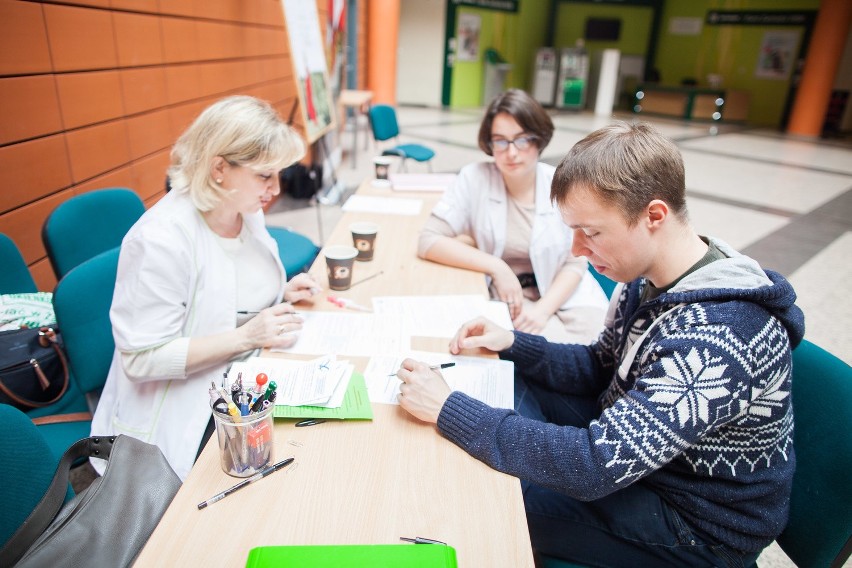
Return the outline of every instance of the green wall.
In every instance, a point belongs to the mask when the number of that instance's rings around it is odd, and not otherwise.
[[[578,38],[583,38],[587,18],[596,18],[621,19],[620,38],[616,41],[587,41],[585,46],[590,52],[613,48],[619,49],[624,54],[645,55],[652,27],[652,8],[640,6],[619,6],[599,4],[571,3],[561,2],[558,7],[554,40],[555,47],[574,47]]]
[[[798,41],[793,53],[797,55],[804,33],[804,26],[703,25],[700,34],[691,36],[672,35],[668,31],[671,17],[692,17],[704,19],[709,10],[752,11],[780,11],[819,10],[819,0],[681,0],[667,2],[664,7],[661,33],[656,62],[663,84],[676,85],[684,78],[694,78],[700,84],[706,84],[708,74],[720,74],[725,88],[749,91],[750,97],[747,123],[758,126],[780,127],[791,82],[791,76],[781,79],[768,79],[755,76],[759,53],[765,33],[769,31],[797,31]]]
[[[512,70],[507,75],[506,88],[515,87],[529,90],[532,81],[535,53],[544,43],[550,11],[551,0],[520,0],[518,13],[503,12],[464,6],[458,8],[458,14],[471,13],[480,16],[481,22],[479,53],[479,60],[475,62],[457,61],[453,69],[450,103],[450,107],[481,107],[484,85],[484,53],[489,48],[496,49],[507,62],[513,65]],[[454,7],[450,4],[447,9],[451,11]]]
[[[679,85],[684,78],[694,79],[701,85],[706,85],[708,73],[721,75],[725,88],[749,91],[750,97],[748,124],[780,128],[792,78],[774,79],[756,77],[755,72],[764,35],[768,31],[796,30],[801,44],[804,27],[783,26],[707,25],[704,21],[708,11],[817,11],[821,0],[667,0],[663,4],[655,64],[664,85]],[[618,48],[625,54],[646,55],[651,33],[653,9],[646,6],[576,2],[553,0],[520,0],[518,14],[466,7],[457,8],[459,13],[473,13],[481,16],[480,61],[455,63],[449,100],[452,107],[481,106],[484,78],[484,65],[482,58],[486,49],[493,46],[513,67],[506,86],[531,89],[535,50],[544,45],[550,23],[551,6],[557,2],[554,44],[556,48],[574,46],[577,38],[582,37],[586,19],[590,17],[622,18],[621,37],[617,42],[586,42],[590,53],[607,48]],[[676,17],[698,18],[702,24],[697,35],[677,35],[669,32],[670,20]]]

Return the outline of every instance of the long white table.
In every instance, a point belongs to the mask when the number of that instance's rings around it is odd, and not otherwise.
[[[275,460],[295,456],[295,465],[273,474],[200,511],[196,505],[239,481],[225,474],[219,465],[217,441],[214,434],[134,566],[244,566],[249,550],[255,546],[297,544],[400,544],[400,537],[426,537],[446,542],[456,549],[459,567],[533,567],[533,561],[519,481],[484,465],[439,435],[435,427],[418,421],[397,406],[373,404],[373,421],[330,421],[313,427],[295,428],[293,420],[275,420]],[[409,192],[394,194],[391,190],[373,188],[365,181],[358,194],[421,199],[424,205],[419,216],[382,215],[373,213],[345,213],[328,239],[327,245],[352,244],[348,225],[356,221],[374,221],[380,225],[374,261],[355,264],[354,282],[382,270],[382,274],[339,294],[365,305],[378,295],[488,294],[481,274],[422,261],[416,257],[417,234],[440,194]],[[448,339],[418,338],[413,348],[446,352]],[[326,300],[327,290],[298,309],[339,310]],[[324,258],[321,253],[310,272],[327,285]],[[355,357],[355,366],[363,371],[367,359]]]

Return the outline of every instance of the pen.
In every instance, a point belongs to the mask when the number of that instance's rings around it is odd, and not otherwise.
[[[366,307],[356,303],[350,299],[342,298],[337,297],[333,295],[328,295],[327,298],[328,301],[335,305],[342,308],[347,308],[359,311],[372,312],[372,310]]]
[[[255,315],[261,313],[258,311],[251,311],[241,310],[236,312],[238,313],[236,314],[243,315]],[[287,314],[294,315],[301,315],[301,313],[299,312],[286,312]]]
[[[446,545],[446,543],[441,541],[420,537],[411,538],[405,537],[400,537],[400,540],[414,543],[415,544],[439,544]]]
[[[454,362],[446,362],[448,363],[444,363],[437,365],[433,365],[429,366],[429,369],[434,370],[444,369],[453,367],[457,364]],[[388,375],[389,376],[396,376],[396,372]]]
[[[266,468],[252,476],[247,478],[239,483],[214,496],[206,501],[198,504],[198,510],[202,509],[218,501],[244,487],[288,465],[295,460],[291,457]]]
[[[307,419],[299,422],[295,423],[295,427],[303,427],[321,424],[326,421],[323,419]]]
[[[350,284],[350,288],[364,282],[383,274],[383,270],[369,276]]]

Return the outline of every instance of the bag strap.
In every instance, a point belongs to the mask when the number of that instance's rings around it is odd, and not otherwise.
[[[60,400],[67,390],[69,383],[69,370],[67,360],[62,350],[57,341],[55,331],[51,328],[42,327],[39,332],[39,342],[44,347],[50,345],[55,351],[61,364],[63,372],[63,383],[60,392],[51,400],[44,402],[32,401],[19,396],[13,392],[0,380],[0,389],[9,399],[13,400],[16,404],[33,408],[38,408],[48,406]],[[33,366],[33,369],[42,385],[46,388],[49,383],[47,378],[35,359],[31,359],[29,363]]]
[[[79,459],[85,457],[96,457],[109,460],[116,436],[102,437],[98,436],[81,439],[75,443],[63,454],[51,483],[43,497],[20,527],[9,539],[0,552],[0,566],[12,566],[23,556],[34,542],[47,528],[56,516],[63,504],[66,493],[71,466]]]
[[[76,412],[74,413],[51,415],[31,418],[31,421],[38,426],[50,424],[77,422],[90,421],[93,419],[93,415],[89,412]]]

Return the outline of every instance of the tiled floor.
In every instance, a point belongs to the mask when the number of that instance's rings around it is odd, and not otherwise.
[[[693,123],[642,116],[679,144],[685,161],[688,204],[691,220],[700,233],[718,236],[765,266],[779,271],[793,283],[806,316],[806,337],[852,365],[852,261],[852,146],[850,141],[827,142],[790,137],[771,131],[724,124],[715,129],[704,123]],[[452,111],[439,109],[402,107],[397,111],[404,141],[422,142],[437,151],[432,165],[435,172],[455,172],[466,163],[487,158],[475,145],[482,109]],[[292,227],[321,244],[340,216],[340,202],[329,206],[283,197],[268,214],[268,224]],[[634,114],[599,117],[589,113],[554,113],[555,134],[542,159],[555,165],[572,145],[591,131],[616,119],[635,120]],[[372,173],[372,157],[380,152],[371,140],[366,150],[363,139],[368,135],[362,122],[358,140],[356,165],[353,169],[350,153],[352,146],[351,129],[341,135],[342,163],[335,169],[345,197]],[[783,568],[794,566],[774,544],[760,557],[760,568]],[[423,164],[409,164],[409,171],[428,171]]]

